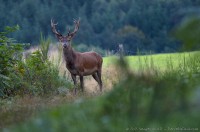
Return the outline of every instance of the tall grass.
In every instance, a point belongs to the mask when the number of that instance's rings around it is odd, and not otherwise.
[[[162,72],[163,71],[175,70],[179,68],[181,68],[179,67],[186,64],[184,63],[188,60],[190,60],[194,57],[200,53],[197,51],[195,52],[190,52],[176,53],[160,54],[144,55],[128,56],[124,58],[127,62],[128,65],[130,69],[137,71],[145,70],[150,69],[148,70],[154,69],[158,70]],[[115,56],[110,56],[112,57],[108,57],[104,58],[104,66],[106,67],[110,65],[115,65],[118,58]],[[194,67],[196,66],[195,64]]]
[[[25,59],[25,71],[24,75],[26,80],[30,85],[30,87],[29,91],[32,91],[32,94],[37,95],[42,95],[50,93],[56,93],[59,87],[70,87],[70,82],[63,77],[59,75],[59,66],[60,60],[58,55],[58,60],[55,64],[51,61],[50,60],[49,54],[50,46],[50,39],[45,39],[41,34],[41,39],[40,44],[37,50],[33,52],[26,58]]]
[[[120,82],[114,86],[113,90],[103,95],[92,100],[85,100],[82,98],[71,104],[50,110],[44,113],[39,117],[31,121],[8,130],[13,131],[60,131],[64,130],[69,131],[136,131],[143,130],[148,131],[163,130],[167,131],[176,130],[198,130],[200,121],[198,101],[193,98],[194,94],[199,88],[199,81],[200,77],[199,68],[199,55],[189,55],[185,54],[182,59],[179,58],[175,63],[173,57],[161,59],[163,55],[141,57],[137,66],[143,70],[137,70],[137,73],[132,71],[131,65],[126,65],[133,62],[118,63],[120,64],[118,72],[120,72]],[[161,62],[166,64],[164,70],[160,70],[156,65],[159,56]],[[151,69],[153,69],[158,74],[152,74]]]
[[[9,86],[11,86],[10,94],[4,97],[4,99],[0,98],[0,128],[4,127],[8,125],[28,119],[33,116],[40,111],[46,108],[60,104],[69,100],[73,100],[69,97],[65,98],[66,95],[69,95],[69,90],[72,86],[70,80],[63,75],[64,74],[60,75],[60,64],[61,59],[56,61],[56,64],[51,60],[49,54],[50,48],[50,40],[45,38],[41,35],[41,41],[39,46],[26,52],[26,55],[24,55],[23,59],[19,59],[19,63],[13,67],[11,67],[12,72],[9,73],[9,78],[4,76],[0,74],[0,78],[2,78],[5,80],[1,80],[3,83],[7,81]],[[2,91],[0,87],[0,96]],[[60,96],[65,96],[62,98],[58,97]],[[56,100],[57,100],[53,102],[50,100]],[[60,57],[57,55],[57,59]]]

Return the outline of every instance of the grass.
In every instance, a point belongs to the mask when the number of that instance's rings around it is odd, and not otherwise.
[[[71,92],[64,95],[62,94],[51,95],[40,97],[42,96],[31,96],[27,95],[23,97],[16,96],[2,100],[0,100],[0,106],[1,104],[0,111],[0,119],[1,117],[0,124],[0,131],[2,127],[3,128],[7,127],[11,125],[19,124],[19,123],[28,121],[32,118],[36,118],[37,117],[42,113],[47,111],[51,109],[59,107],[63,105],[69,104],[81,98],[89,99],[90,98],[96,97],[98,95],[92,94],[87,94],[87,93],[83,95],[79,94],[80,95],[74,96]]]
[[[9,126],[16,123],[13,122],[25,121],[27,123],[22,123],[4,130],[9,131],[61,131],[63,130],[70,131],[124,131],[133,129],[134,128],[162,128],[168,130],[171,128],[182,127],[199,129],[198,124],[200,121],[199,113],[198,94],[194,97],[195,93],[199,88],[199,55],[195,56],[199,52],[164,54],[142,56],[131,56],[125,57],[129,68],[124,66],[116,67],[117,57],[104,57],[103,74],[104,89],[109,90],[103,94],[86,91],[86,92],[77,96],[73,96],[69,93],[64,95],[53,95],[53,96],[36,99],[36,97],[32,99],[28,97],[15,99],[10,101],[1,102],[2,105],[0,117],[6,121],[2,122],[2,127]],[[90,78],[86,78],[86,89],[96,91],[98,88],[97,84],[93,86]],[[13,119],[14,114],[9,113],[19,113],[20,119],[8,121],[8,117]],[[157,76],[148,72],[151,68],[159,73],[163,73],[162,76]],[[26,121],[24,117],[34,117],[32,120]],[[63,64],[60,64],[61,71],[65,70]],[[142,74],[135,74],[136,71]],[[13,110],[17,108],[17,112]],[[3,115],[9,115],[7,117]]]
[[[197,52],[192,52],[174,53],[154,54],[150,55],[142,55],[130,56],[126,56],[125,59],[129,66],[129,68],[136,71],[144,69],[152,68],[156,68],[157,70],[164,71],[169,69],[169,66],[174,67],[172,68],[176,69],[186,61],[192,57],[197,54],[199,54],[199,52],[195,51]],[[109,67],[109,66],[114,64],[115,66],[117,59],[118,61],[118,57],[114,56],[109,56],[111,57],[105,57],[104,60],[104,67]]]

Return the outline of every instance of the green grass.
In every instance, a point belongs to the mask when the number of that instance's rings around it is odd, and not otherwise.
[[[62,105],[44,112],[38,117],[27,122],[5,130],[18,132],[29,131],[86,131],[90,132],[97,131],[109,131],[113,132],[120,131],[134,131],[131,129],[146,129],[150,128],[151,130],[161,128],[166,131],[171,131],[171,129],[180,128],[191,128],[196,130],[199,129],[200,116],[198,112],[200,110],[198,97],[194,95],[199,90],[200,82],[199,84],[200,74],[200,61],[199,54],[195,55],[197,52],[192,52],[188,53],[163,54],[144,56],[129,56],[125,58],[130,69],[138,70],[137,72],[141,73],[145,72],[145,74],[134,74],[128,70],[124,65],[120,66],[123,71],[119,71],[121,79],[114,87],[113,90],[98,97],[91,99],[86,99],[82,96],[70,104]],[[106,57],[104,60],[104,64],[103,68],[109,67],[117,62],[117,57]],[[156,72],[160,73],[164,70],[169,72],[163,72],[162,76],[157,76],[154,74],[149,74],[147,71],[152,68],[155,69],[161,69]]]
[[[176,69],[185,62],[187,61],[196,54],[199,54],[200,52],[186,52],[182,53],[170,53],[162,54],[144,55],[126,56],[125,59],[127,62],[130,68],[130,69],[135,70],[142,70],[150,68],[155,68],[158,70],[164,71],[169,69],[169,65],[172,68]],[[117,60],[120,58],[115,56],[111,56],[109,57],[105,57],[104,60],[103,66],[105,67],[109,67],[109,66],[114,64],[115,65]]]

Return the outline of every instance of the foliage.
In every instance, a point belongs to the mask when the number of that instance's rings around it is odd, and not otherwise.
[[[48,111],[43,112],[41,116],[19,125],[11,128],[5,129],[5,131],[82,131],[153,131],[158,130],[171,131],[198,130],[200,119],[199,110],[199,94],[200,64],[199,52],[195,52],[193,56],[187,53],[182,54],[183,57],[176,56],[176,58],[172,59],[176,54],[170,55],[169,58],[162,60],[162,55],[138,56],[136,61],[138,68],[137,72],[131,70],[135,63],[128,64],[123,59],[118,63],[121,81],[114,86],[113,90],[103,95],[92,100],[87,100],[80,98],[73,103],[66,105],[54,108]],[[171,50],[176,49],[177,42],[168,36],[168,33],[176,23],[186,14],[173,13],[189,6],[197,6],[200,4],[198,0],[194,1],[184,0],[151,0],[153,1],[129,0],[96,0],[92,1],[88,0],[84,1],[65,1],[70,8],[65,8],[64,1],[60,0],[55,2],[46,0],[40,1],[27,0],[20,3],[20,15],[25,16],[21,19],[24,24],[25,31],[22,36],[27,39],[31,39],[30,30],[36,35],[38,31],[36,27],[43,24],[42,28],[48,33],[50,29],[46,28],[46,22],[50,17],[45,12],[51,13],[55,15],[63,9],[62,15],[57,17],[61,19],[64,14],[73,15],[77,13],[83,15],[82,21],[85,29],[80,33],[80,37],[77,42],[84,40],[89,42],[83,43],[97,43],[98,46],[105,47],[114,47],[115,45],[109,42],[115,43],[120,40],[124,42],[129,38],[137,44],[126,46],[130,48],[140,47],[136,45],[142,41],[141,47],[149,49],[150,47],[156,51],[165,51],[167,48]],[[49,42],[42,37],[42,48],[32,53],[23,62],[21,59],[20,48],[13,46],[13,41],[5,36],[6,32],[2,32],[0,39],[0,50],[5,54],[0,54],[2,63],[0,71],[0,94],[9,96],[10,94],[27,93],[35,95],[44,95],[50,92],[55,92],[57,87],[70,84],[62,79],[58,74],[58,67],[53,65],[48,59]],[[198,33],[198,26],[199,20],[195,18],[179,29],[178,28],[177,37],[182,40],[188,50],[188,46],[194,48],[198,48],[199,40],[198,35],[193,33],[192,30]],[[8,5],[8,9],[16,10],[16,8],[12,8],[15,3],[7,0],[5,3],[0,5],[0,10],[6,10],[3,4]],[[19,18],[11,14],[5,14],[14,20]],[[6,52],[13,48],[17,49],[11,55]],[[56,9],[55,13],[50,12],[49,7]],[[156,65],[163,66],[165,69],[157,69]],[[40,16],[37,23],[35,12]],[[0,15],[1,20],[9,20]],[[12,32],[12,27],[7,30]],[[127,57],[127,61],[133,58]],[[29,10],[29,13],[22,10]],[[39,5],[44,7],[39,9]],[[85,49],[84,45],[80,48]],[[65,20],[70,20],[70,17]]]
[[[183,48],[183,50],[189,49],[190,50],[195,50],[200,49],[200,45],[199,47],[200,38],[196,35],[199,34],[200,34],[200,26],[199,28],[200,21],[200,17],[195,17],[191,18],[185,18],[185,19],[181,24],[181,26],[177,27],[175,34],[177,38],[183,42],[184,42],[184,44],[182,48]]]
[[[183,17],[189,14],[194,14],[193,7],[199,8],[200,4],[198,0],[153,0],[149,1],[145,0],[86,0],[72,0],[74,1],[66,0],[59,0],[55,1],[51,0],[24,0],[19,2],[15,0],[3,1],[1,0],[0,10],[0,23],[1,27],[8,25],[20,24],[21,30],[12,34],[12,36],[21,42],[25,42],[34,44],[38,44],[41,30],[45,36],[52,36],[50,25],[51,18],[54,18],[58,23],[58,30],[63,33],[67,33],[66,27],[68,24],[71,29],[73,28],[73,18],[81,18],[80,30],[74,40],[75,44],[83,43],[89,45],[94,45],[106,49],[115,50],[118,43],[123,43],[128,50],[136,52],[137,48],[148,51],[151,50],[154,52],[172,52],[177,50],[180,45],[174,38],[167,34],[179,23]],[[137,37],[142,33],[146,38]],[[121,34],[118,32],[123,30],[128,32]],[[190,10],[190,13],[185,12],[185,10]]]
[[[5,97],[12,96],[17,94],[21,95],[28,94],[37,95],[41,95],[51,93],[55,93],[57,92],[57,88],[61,86],[65,86],[70,87],[70,82],[65,80],[67,78],[63,77],[59,77],[59,67],[55,65],[54,65],[49,61],[48,54],[50,42],[50,39],[46,39],[41,35],[40,49],[32,53],[29,53],[29,55],[23,57],[22,55],[23,49],[23,45],[21,44],[13,43],[16,41],[5,36],[9,34],[8,33],[18,30],[18,26],[15,27],[6,27],[5,32],[1,32],[0,35],[1,33],[0,41],[1,39],[0,48],[0,97]]]
[[[64,130],[69,131],[142,131],[158,131],[156,130],[165,131],[183,131],[187,130],[198,131],[200,119],[199,110],[199,95],[195,93],[199,93],[200,65],[199,52],[195,52],[179,61],[178,67],[174,68],[173,65],[172,59],[162,61],[167,61],[167,70],[163,71],[156,70],[154,60],[150,57],[146,57],[140,66],[149,68],[154,70],[138,70],[138,72],[134,72],[129,69],[128,65],[124,59],[121,59],[118,64],[121,77],[121,81],[115,86],[111,92],[92,100],[87,100],[79,99],[72,104],[55,108],[44,113],[39,117],[21,125],[6,130],[9,131],[26,131],[30,130],[35,131],[60,131]]]
[[[6,35],[11,32],[16,31],[18,28],[18,26],[14,26],[16,27],[6,27],[4,32],[1,32],[0,35],[0,97],[5,96],[7,96],[12,93],[12,92],[15,88],[13,82],[12,84],[13,79],[17,79],[15,78],[9,78],[15,74],[13,73],[21,62],[22,54],[22,49],[23,45],[21,44],[13,43],[16,41],[13,39],[7,38]]]
[[[29,130],[36,131],[59,131],[63,130],[70,131],[116,131],[139,130],[143,129],[151,131],[158,129],[170,131],[170,129],[198,129],[200,118],[198,112],[200,107],[193,107],[198,101],[197,99],[191,98],[198,89],[199,85],[200,74],[193,71],[200,71],[194,69],[193,65],[199,64],[199,59],[195,58],[193,62],[187,61],[186,62],[182,61],[181,66],[175,71],[170,69],[163,74],[153,74],[147,71],[142,71],[137,74],[134,73],[124,65],[120,66],[122,73],[121,72],[122,81],[117,84],[112,91],[100,97],[98,97],[92,100],[85,100],[81,98],[76,101],[72,104],[70,104],[56,108],[42,114],[43,115],[26,123],[10,129],[12,131],[25,131]],[[194,74],[196,78],[193,78]],[[182,120],[186,118],[188,120]]]
[[[32,53],[25,59],[24,68],[25,71],[23,75],[24,76],[23,79],[28,85],[28,87],[27,92],[34,95],[42,95],[46,94],[53,93],[57,92],[57,88],[61,86],[65,86],[69,87],[70,86],[70,82],[64,79],[67,79],[64,77],[60,77],[59,74],[59,68],[57,65],[51,64],[53,63],[49,61],[48,53],[50,44],[50,39],[45,39],[41,33],[40,48]]]
[[[29,93],[33,94],[34,95],[42,95],[52,93],[52,92],[55,93],[57,88],[60,86],[70,86],[68,82],[63,78],[59,76],[59,69],[53,65],[51,63],[48,59],[44,60],[44,56],[40,50],[38,50],[34,52],[26,59],[26,63],[24,76],[25,82],[29,83]]]
[[[50,38],[45,39],[43,35],[42,34],[41,32],[40,43],[40,48],[42,56],[43,61],[49,60],[48,59],[48,54],[50,43],[50,41],[51,43]]]

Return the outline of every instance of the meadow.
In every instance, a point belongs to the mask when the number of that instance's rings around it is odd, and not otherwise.
[[[187,61],[191,59],[199,53],[198,51],[193,51],[195,52],[189,52],[171,53],[153,54],[147,55],[143,55],[127,56],[124,58],[127,63],[128,63],[130,69],[131,68],[133,70],[138,70],[150,68],[156,68],[156,70],[164,71],[168,69],[171,64],[171,68],[178,69],[179,66],[184,64]],[[113,64],[115,65],[119,57],[115,56],[111,56],[109,57],[105,57],[104,60],[104,66],[106,67]]]
[[[0,42],[0,131],[7,132],[17,132],[36,131],[41,132],[45,131],[49,132],[66,131],[75,132],[80,131],[95,132],[110,131],[108,132],[127,131],[147,131],[151,132],[160,131],[199,131],[200,127],[200,55],[199,49],[200,37],[200,22],[199,1],[181,0],[154,0],[150,1],[128,0],[122,0],[116,1],[104,0],[85,1],[77,0],[73,1],[65,0],[56,1],[42,0],[27,0],[22,2],[10,1],[1,1]],[[93,78],[88,76],[84,78],[85,88],[83,93],[79,88],[76,95],[74,93],[74,86],[70,75],[65,66],[61,45],[53,44],[56,38],[53,37],[52,30],[59,40],[72,41],[72,47],[76,50],[82,52],[93,50],[103,55],[103,68],[102,72],[103,92],[100,92],[98,85]],[[122,49],[128,54],[135,54],[137,55],[120,57],[116,51],[122,51]],[[80,18],[81,22],[79,30],[79,22],[75,21],[73,25],[73,18]],[[124,45],[120,50],[117,47],[119,43]],[[55,23],[59,25],[50,23],[50,19],[55,19]],[[68,29],[67,37],[59,33],[67,33],[66,25]],[[72,39],[77,31],[76,38]],[[70,28],[75,30],[70,33]]]
[[[122,60],[117,56],[104,57],[103,74],[103,93],[100,93],[97,83],[90,77],[85,78],[85,93],[80,92],[75,97],[70,90],[72,86],[62,88],[58,94],[53,94],[42,96],[32,96],[28,95],[23,97],[17,96],[8,99],[0,100],[1,106],[1,121],[0,125],[3,131],[63,131],[61,130],[70,131],[134,131],[143,130],[147,131],[164,130],[168,131],[175,130],[193,130],[195,131],[199,129],[199,94],[199,65],[200,61],[199,56],[199,52],[187,52],[183,53],[163,54],[145,55],[127,56]],[[61,77],[65,73],[65,78],[70,81],[67,71],[62,60],[58,63],[54,61],[59,60],[59,49],[53,48],[49,52],[49,57],[50,61],[59,67],[59,73]]]

